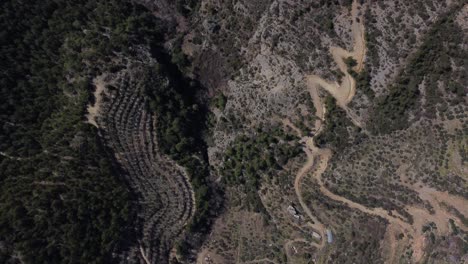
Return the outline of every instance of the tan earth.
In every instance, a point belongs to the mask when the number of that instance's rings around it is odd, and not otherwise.
[[[210,264],[225,263],[225,262],[224,258],[211,251],[207,250],[209,249],[205,249],[200,253],[198,254],[196,263],[199,264]]]
[[[357,64],[354,68],[355,72],[360,72],[364,66],[365,55],[366,51],[364,27],[362,17],[359,17],[359,4],[354,0],[352,7],[352,17],[353,21],[352,30],[354,41],[353,51],[349,52],[340,47],[331,46],[330,52],[339,69],[344,75],[341,84],[328,81],[316,75],[312,75],[308,77],[308,82],[309,86],[314,86],[315,88],[320,87],[324,89],[328,92],[336,99],[339,106],[344,107],[351,101],[356,91],[356,82],[352,76],[348,72],[348,68],[344,61],[347,57],[352,57],[356,60]],[[317,103],[317,96],[313,95],[312,98],[314,103]],[[319,117],[324,116],[320,113],[317,113]],[[320,109],[316,107],[317,111]]]
[[[300,136],[307,156],[306,162],[297,172],[294,183],[295,192],[299,202],[309,221],[310,226],[320,234],[322,238],[319,244],[300,238],[289,240],[283,245],[289,264],[291,255],[291,247],[296,242],[308,243],[319,248],[325,247],[325,237],[326,225],[320,222],[308,207],[302,196],[301,184],[304,177],[311,175],[320,187],[320,191],[330,199],[344,203],[349,207],[374,216],[380,217],[388,221],[387,229],[381,244],[382,252],[387,259],[386,263],[398,263],[400,255],[409,245],[413,251],[413,261],[417,263],[423,259],[428,242],[421,230],[423,226],[430,222],[435,222],[440,234],[447,234],[451,231],[447,221],[452,218],[461,229],[468,230],[461,220],[447,209],[447,205],[457,209],[461,214],[468,215],[468,208],[466,199],[420,185],[413,185],[405,184],[402,178],[401,184],[417,192],[422,200],[427,201],[433,208],[433,214],[421,206],[406,206],[406,211],[415,218],[413,224],[408,223],[403,216],[395,211],[390,212],[381,208],[371,208],[355,202],[332,192],[325,185],[322,179],[322,175],[326,170],[333,153],[330,149],[319,148],[314,144],[314,139],[322,130],[326,115],[326,110],[319,93],[319,89],[323,89],[336,99],[338,106],[344,109],[350,119],[356,126],[363,127],[360,118],[347,107],[356,93],[356,81],[348,72],[344,59],[351,57],[356,60],[357,65],[352,69],[358,73],[363,70],[366,53],[366,48],[363,18],[360,13],[360,5],[354,0],[351,12],[352,20],[352,34],[354,41],[352,52],[339,47],[333,46],[329,49],[333,59],[344,76],[341,83],[328,81],[317,75],[306,76],[306,82],[317,116],[314,129],[315,136],[306,136],[288,119],[281,120],[284,126],[289,127]],[[197,263],[205,263],[204,258],[208,256],[208,252],[203,252],[199,255]],[[275,262],[268,259],[258,259],[248,263]],[[238,255],[242,250],[238,248]]]
[[[427,243],[424,235],[421,231],[422,227],[432,221],[436,224],[440,233],[445,234],[449,233],[448,219],[453,219],[460,229],[467,230],[460,219],[441,206],[444,203],[455,208],[464,215],[468,215],[468,208],[466,199],[458,197],[426,187],[407,186],[419,193],[421,199],[429,202],[436,213],[430,214],[426,209],[413,206],[409,206],[405,209],[414,217],[414,223],[411,225],[403,220],[404,218],[395,212],[390,213],[380,208],[370,208],[335,194],[326,188],[321,177],[327,166],[332,154],[330,149],[320,149],[315,146],[313,137],[303,137],[302,141],[306,143],[304,150],[307,155],[307,161],[297,175],[295,182],[296,193],[302,207],[311,220],[315,222],[314,227],[324,234],[324,225],[313,216],[302,198],[300,187],[301,179],[314,167],[313,176],[319,185],[322,193],[334,200],[342,202],[350,207],[366,213],[384,218],[389,222],[382,246],[384,253],[388,258],[387,263],[394,263],[398,261],[396,257],[397,252],[402,250],[412,239],[413,259],[416,263],[421,261],[424,255],[424,249]],[[330,51],[344,77],[341,83],[327,81],[316,75],[307,76],[307,82],[313,103],[317,110],[316,114],[319,119],[316,125],[316,135],[320,133],[322,122],[325,118],[325,109],[318,92],[319,87],[324,89],[336,99],[338,105],[345,110],[348,116],[356,126],[362,127],[360,120],[347,106],[355,94],[356,90],[356,81],[348,72],[344,59],[351,56],[358,62],[353,70],[360,72],[363,68],[366,50],[364,30],[361,16],[358,20],[359,10],[357,1],[354,1],[352,6],[354,49],[350,52],[338,47],[331,47]],[[396,237],[402,233],[406,235],[398,242]]]
[[[351,56],[357,60],[358,64],[355,70],[358,71],[362,70],[365,53],[364,30],[362,19],[358,19],[358,5],[355,0],[352,7],[353,24],[352,28],[354,40],[354,50],[350,52],[338,47],[331,47],[330,51],[339,68],[345,75],[343,82],[341,84],[329,82],[316,75],[308,76],[307,82],[314,106],[316,110],[316,115],[319,119],[316,121],[315,126],[316,135],[320,134],[325,116],[325,109],[318,92],[318,88],[322,88],[329,92],[337,101],[341,107],[346,108],[346,104],[350,102],[355,93],[356,82],[348,72],[344,59]],[[324,187],[320,177],[323,172],[326,168],[328,160],[331,156],[331,151],[326,149],[321,150],[315,147],[313,141],[313,137],[303,137],[302,140],[305,144],[304,150],[307,155],[307,161],[297,174],[295,180],[295,191],[301,206],[307,215],[313,222],[312,226],[322,237],[319,248],[324,246],[326,228],[312,213],[302,198],[301,185],[301,181],[313,167],[319,156],[323,155],[324,159],[317,169],[318,172],[314,173],[315,177],[321,186],[321,190],[328,196],[334,196],[329,198],[344,200],[344,198],[335,195],[330,192]],[[288,126],[293,127],[290,121],[282,121]],[[367,209],[360,205],[363,209]]]
[[[304,239],[299,238],[297,239],[289,240],[284,244],[284,248],[286,255],[288,264],[291,257],[291,247],[295,242],[299,242],[308,243],[308,241]]]
[[[299,171],[295,179],[295,181],[294,185],[296,194],[298,198],[300,204],[303,209],[308,217],[312,220],[311,226],[321,235],[322,239],[320,243],[321,244],[315,245],[321,248],[324,246],[325,236],[325,232],[326,228],[325,227],[312,213],[308,207],[303,199],[301,189],[301,184],[300,186],[301,181],[303,178],[310,170],[314,164],[314,160],[309,158],[309,155],[307,161],[304,165]],[[308,151],[307,148],[306,151]]]
[[[103,98],[103,92],[105,95],[106,91],[105,88],[106,84],[104,80],[106,76],[107,75],[100,75],[93,80],[93,84],[95,87],[94,95],[95,99],[95,101],[94,105],[88,105],[87,109],[88,113],[86,116],[88,122],[96,127],[99,127],[97,122],[97,118],[102,104]]]
[[[284,126],[291,128],[297,135],[297,136],[302,137],[302,131],[293,124],[290,120],[286,118],[287,119],[282,119],[281,122],[282,122]]]

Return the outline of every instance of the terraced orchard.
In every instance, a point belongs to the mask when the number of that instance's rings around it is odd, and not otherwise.
[[[135,200],[138,208],[138,222],[136,226],[141,228],[139,237],[138,246],[130,250],[124,258],[125,263],[135,263],[139,260],[145,263],[168,263],[169,254],[174,245],[175,241],[181,234],[183,228],[194,214],[194,201],[193,192],[184,169],[160,151],[156,138],[156,118],[147,111],[138,75],[139,70],[133,69],[130,71],[120,73],[116,76],[110,78],[112,84],[108,83],[111,88],[107,92],[109,98],[105,104],[99,124],[102,130],[107,145],[111,148],[124,171],[124,175],[134,193],[138,195]]]

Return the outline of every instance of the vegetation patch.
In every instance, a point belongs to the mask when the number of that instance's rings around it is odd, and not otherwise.
[[[339,107],[338,106],[335,99],[331,96],[327,96],[324,101],[326,112],[324,128],[320,134],[315,139],[318,146],[323,147],[327,146],[335,151],[339,151],[344,149],[351,144],[351,134],[347,127],[354,127],[347,117],[346,112]]]
[[[279,129],[271,131],[258,131],[255,135],[249,136],[244,135],[237,138],[232,145],[225,153],[224,164],[221,172],[223,177],[223,181],[229,186],[242,186],[247,196],[246,206],[251,210],[258,212],[263,212],[264,208],[257,193],[261,183],[262,175],[272,175],[275,171],[280,169],[287,163],[289,159],[293,158],[302,152],[295,137],[284,133]]]
[[[168,155],[187,170],[195,194],[196,206],[194,218],[187,226],[188,232],[177,246],[179,252],[183,257],[187,257],[191,248],[200,246],[202,235],[206,233],[216,212],[217,207],[214,203],[214,193],[207,180],[210,173],[209,171],[206,153],[206,144],[203,138],[203,134],[206,129],[207,110],[203,108],[203,103],[197,101],[197,94],[202,88],[197,81],[185,77],[177,65],[173,64],[171,58],[162,52],[158,52],[157,57],[159,62],[158,66],[148,69],[143,81],[145,96],[149,110],[157,116],[157,136],[158,144],[164,153]]]
[[[458,62],[466,53],[461,49],[453,49],[449,47],[461,46],[463,42],[463,31],[454,21],[455,15],[462,5],[458,4],[453,7],[450,11],[439,19],[426,35],[420,48],[411,57],[407,65],[399,74],[397,78],[389,88],[389,93],[381,97],[377,98],[371,117],[370,128],[375,133],[389,133],[393,131],[403,129],[409,126],[408,119],[410,111],[416,109],[419,104],[420,94],[419,88],[425,77],[429,76],[431,81],[443,80],[444,76],[448,76],[454,71],[449,58],[456,58]],[[436,97],[436,86],[429,84],[427,89],[433,101]],[[456,85],[452,84],[452,90],[457,91]],[[456,81],[464,82],[461,79]]]
[[[367,96],[370,101],[372,101],[375,97],[375,93],[371,88],[370,81],[371,83],[371,76],[369,71],[366,67],[358,73],[353,70],[349,70],[349,72],[356,81],[356,90],[361,91]]]
[[[7,251],[1,251],[0,262],[7,263],[13,254],[19,256],[23,263],[113,263],[113,252],[117,251],[122,237],[132,214],[129,209],[130,198],[125,185],[117,176],[119,168],[113,161],[113,157],[103,145],[94,127],[84,122],[87,105],[92,96],[91,80],[101,73],[112,68],[111,58],[117,53],[128,54],[132,45],[145,44],[161,38],[161,31],[150,13],[142,7],[127,1],[76,1],[72,4],[67,1],[57,1],[25,2],[12,0],[1,3],[0,29],[0,60],[6,65],[0,73],[0,119],[4,125],[0,128],[0,151],[6,155],[0,156],[0,240],[8,243]]]

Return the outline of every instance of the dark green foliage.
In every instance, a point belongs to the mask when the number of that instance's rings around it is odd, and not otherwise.
[[[227,97],[223,94],[221,94],[213,100],[213,102],[214,106],[223,111],[227,103]]]
[[[370,84],[371,78],[369,72],[365,69],[363,69],[357,76],[355,80],[356,80],[356,84],[357,88],[358,89],[364,92],[364,93],[368,98],[368,99],[372,101],[375,97],[375,92],[371,89]]]
[[[0,157],[0,240],[8,243],[10,249],[20,255],[24,263],[113,263],[111,252],[115,252],[129,217],[129,196],[124,185],[118,178],[118,168],[114,166],[112,156],[103,146],[94,127],[84,122],[87,104],[91,97],[91,80],[101,72],[112,69],[111,59],[116,52],[129,53],[133,44],[149,44],[161,38],[162,32],[150,13],[141,7],[127,1],[20,1],[12,0],[1,3],[0,26],[0,60],[2,64],[0,74],[0,151],[7,153]]]
[[[367,69],[365,67],[360,73],[356,73],[353,69],[348,72],[355,78],[356,82],[356,88],[358,91],[362,91],[368,98],[368,99],[372,101],[375,97],[375,92],[371,89],[370,85],[371,77]]]
[[[199,0],[176,0],[175,2],[177,10],[183,15],[187,17],[188,16],[197,8],[199,4]]]
[[[239,185],[244,187],[247,195],[247,206],[252,210],[261,213],[264,209],[257,192],[260,186],[263,174],[271,175],[269,172],[279,169],[286,164],[288,160],[298,155],[301,151],[299,146],[295,143],[289,142],[295,138],[289,135],[284,135],[280,129],[273,131],[261,131],[252,136],[241,136],[236,139],[230,148],[226,151],[224,161],[224,166],[222,171],[223,179],[229,186]]]
[[[158,123],[157,130],[158,142],[162,150],[176,159],[181,159],[185,152],[197,149],[194,137],[197,133],[192,133],[192,129],[196,128],[200,130],[200,121],[201,115],[199,107],[197,103],[193,101],[193,94],[196,88],[187,83],[187,87],[179,87],[180,84],[170,78],[165,65],[160,65],[159,67],[151,69],[147,69],[148,71],[142,83],[145,85],[145,93],[148,100],[150,111],[157,113]]]
[[[365,37],[367,49],[367,53],[366,60],[368,64],[372,65],[372,68],[376,69],[380,67],[380,59],[378,49],[379,51],[379,44],[377,39],[382,36],[382,32],[376,26],[377,22],[376,17],[371,14],[371,8],[365,10],[365,18],[364,20],[366,29],[365,32]]]
[[[346,75],[344,73],[339,70],[335,71],[332,71],[332,72],[336,77],[336,78],[340,84],[342,82],[342,78]]]
[[[345,112],[336,104],[336,100],[331,96],[327,96],[324,102],[326,107],[325,126],[322,132],[317,136],[316,140],[317,146],[324,146],[326,145],[336,151],[340,151],[350,145],[350,134],[348,131],[348,126],[352,126],[352,123],[348,120]]]
[[[408,125],[408,117],[410,110],[415,110],[419,104],[420,95],[419,90],[420,85],[426,77],[429,77],[427,92],[431,99],[443,98],[437,94],[437,86],[430,82],[446,79],[453,71],[450,61],[450,59],[455,59],[463,64],[463,59],[467,55],[459,45],[463,44],[463,33],[460,27],[454,21],[454,16],[462,5],[455,5],[450,11],[439,20],[435,24],[425,37],[421,46],[416,53],[412,55],[407,65],[399,74],[394,83],[390,86],[388,94],[377,99],[377,102],[371,115],[371,130],[375,133],[388,133],[397,130],[406,128]],[[429,101],[429,107],[433,108],[437,101]],[[451,90],[453,86],[448,85],[448,89]]]
[[[183,38],[184,37],[181,36],[177,37],[173,44],[173,47],[171,51],[171,64],[172,64],[176,65],[179,69],[180,71],[187,72],[190,65],[190,62],[187,56],[182,49],[183,42]]]
[[[326,19],[325,21],[325,25],[326,29],[330,30],[330,31],[334,30],[334,25],[333,20],[329,19]]]
[[[452,219],[449,219],[449,223],[451,231],[452,231],[452,235],[457,235],[459,232],[459,230],[455,223],[456,222]]]
[[[155,113],[157,118],[157,136],[158,144],[164,153],[171,156],[177,163],[185,168],[190,178],[192,186],[195,192],[196,208],[194,218],[187,228],[189,232],[179,244],[179,248],[184,248],[178,252],[184,257],[190,252],[190,248],[199,246],[200,242],[196,239],[207,232],[217,208],[214,199],[214,191],[209,186],[207,180],[209,173],[206,151],[206,145],[203,138],[207,116],[207,112],[202,103],[197,102],[196,95],[202,88],[196,81],[186,78],[180,70],[180,65],[173,64],[173,59],[160,50],[155,52],[159,62],[158,67],[149,68],[142,81],[144,85],[144,92],[149,110]]]
[[[357,62],[354,58],[350,56],[351,57],[346,57],[348,58],[344,59],[344,62],[347,66],[349,70],[350,69],[356,66],[357,66]]]

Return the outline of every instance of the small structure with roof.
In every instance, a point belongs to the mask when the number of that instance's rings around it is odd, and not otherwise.
[[[327,237],[327,241],[329,244],[333,242],[333,235],[331,230],[329,229],[327,229],[326,232]]]

